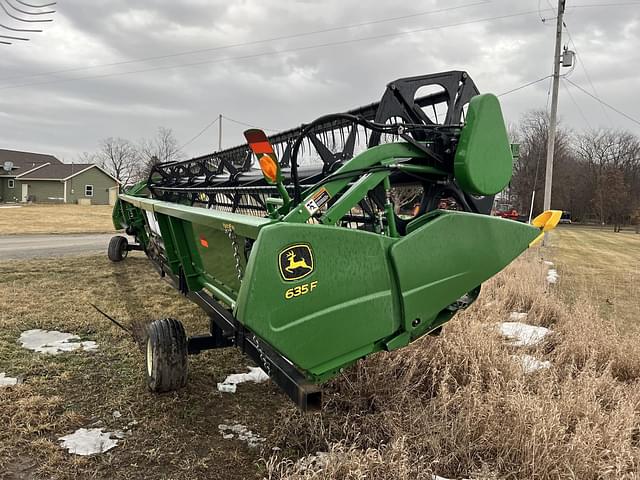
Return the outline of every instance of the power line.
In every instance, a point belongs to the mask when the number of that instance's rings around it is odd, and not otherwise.
[[[589,128],[590,130],[592,127],[590,123],[579,105],[574,98],[570,90],[567,86],[565,82],[569,80],[565,77],[561,77],[563,81],[562,84],[566,91],[573,104],[574,104],[580,115],[583,119]]]
[[[552,26],[546,24],[546,21],[550,19],[548,19],[543,17],[542,15],[541,2],[543,0],[538,0],[538,15],[542,24],[546,26]],[[547,1],[548,5],[549,4],[548,0]]]
[[[565,29],[570,42],[576,54],[576,58],[580,64],[594,95],[598,96],[599,95],[596,89],[586,68],[586,65],[582,57],[579,53],[576,45],[574,41],[566,23],[564,23]],[[605,107],[601,104],[602,111],[609,121],[611,121],[609,114],[604,108]]]
[[[446,28],[461,26],[528,15],[537,13],[537,10],[530,10],[521,12],[447,24],[417,29],[363,37],[353,39],[322,43],[301,47],[293,47],[276,51],[256,53],[233,57],[226,57],[210,60],[172,65],[162,66],[124,72],[119,72],[64,79],[57,79],[38,82],[1,86],[0,90],[12,89],[33,86],[82,80],[104,78],[163,70],[220,63],[238,60],[242,60],[281,55],[287,53],[304,51],[366,41],[403,36],[421,32],[438,30]]]
[[[539,9],[527,11],[441,25],[437,26],[358,38],[347,40],[317,44],[304,47],[297,47],[271,52],[266,52],[236,57],[232,57],[189,63],[161,66],[125,72],[119,72],[66,79],[60,79],[22,84],[1,86],[0,90],[55,83],[81,80],[103,78],[170,69],[219,63],[228,61],[258,58],[264,56],[273,56],[287,53],[341,45],[352,43],[407,35],[411,34],[479,23],[539,13]],[[286,36],[246,43],[208,49],[213,50],[257,43],[263,43],[274,40],[309,35],[313,33],[312,32],[289,36]],[[571,8],[579,8],[630,5],[640,5],[640,2],[624,2],[620,3],[589,5],[576,5]],[[149,58],[168,58],[179,54],[169,55]],[[473,4],[468,4],[463,6],[453,7],[448,7],[449,9],[466,7]],[[49,75],[54,73],[33,74],[32,76]],[[337,30],[344,27],[335,27],[324,31]],[[118,62],[112,65],[135,62],[133,61]],[[369,23],[365,21],[361,24],[355,24],[347,28]],[[370,21],[380,23],[386,19]],[[5,77],[5,79],[14,78],[26,78],[24,77]],[[78,67],[82,69],[89,67]]]
[[[595,4],[591,4],[575,5],[570,7],[569,9],[592,8],[608,7],[621,6],[626,6],[633,5],[640,6],[640,2],[635,1],[628,1],[626,2],[604,3]]]
[[[549,75],[549,84],[547,88],[547,95],[546,102],[545,111],[549,112],[549,103],[551,98],[551,94],[553,79],[553,74]]]
[[[278,132],[279,130],[257,126],[252,124],[237,120],[224,115],[218,115],[214,120],[209,123],[197,134],[184,144],[178,148],[178,151],[181,151],[197,139],[213,126],[221,119],[222,119],[247,127],[260,129],[265,131]]]
[[[417,13],[368,21],[305,32],[268,38],[254,41],[235,43],[202,49],[188,50],[171,54],[161,55],[101,64],[50,71],[31,74],[8,77],[1,77],[0,80],[10,80],[43,76],[47,76],[65,73],[90,70],[98,68],[110,67],[170,58],[229,49],[234,48],[262,44],[282,40],[297,38],[319,34],[390,22],[456,10],[489,3],[492,0],[481,0],[474,2],[456,6],[427,11],[417,12]]]
[[[629,115],[606,102],[575,83],[568,79],[564,79],[568,82],[595,100],[602,104],[606,106],[617,113],[631,121],[639,125],[640,125],[640,121],[634,118]]]
[[[515,92],[545,80],[553,75],[548,75],[533,81],[527,83],[520,86],[499,94],[498,93],[497,97],[501,97]]]
[[[258,126],[257,125],[234,119],[225,115],[220,115],[206,126],[196,135],[177,150],[182,150],[202,135],[207,130],[211,127],[221,118],[223,119],[239,125],[251,128],[255,128],[266,131],[275,132],[279,132],[280,130]],[[544,77],[525,84],[503,93],[496,96],[500,97],[509,94],[535,84],[550,77],[552,75],[548,75]]]
[[[226,120],[230,121],[239,125],[262,130],[267,131],[276,132],[280,131],[280,130],[269,128],[262,127],[251,124],[241,121],[236,120],[225,115],[221,116]]]
[[[210,128],[218,121],[220,117],[218,115],[215,119],[208,124],[197,134],[184,144],[178,148],[178,151],[180,151],[187,147],[189,145],[202,135],[206,131]]]

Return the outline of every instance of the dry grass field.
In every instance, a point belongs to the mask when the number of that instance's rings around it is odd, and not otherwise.
[[[133,254],[124,263],[114,264],[105,259],[107,255],[44,260],[0,262],[0,372],[23,378],[25,383],[0,389],[0,479],[68,479],[100,478],[105,479],[221,478],[240,479],[261,478],[261,452],[236,439],[223,439],[217,425],[239,423],[266,437],[280,419],[273,414],[286,400],[273,383],[239,385],[235,395],[217,392],[216,384],[232,373],[242,373],[250,363],[233,349],[205,352],[190,359],[190,383],[181,392],[157,395],[148,392],[143,379],[143,357],[137,346],[127,334],[96,313],[89,303],[93,302],[116,318],[128,322],[135,320],[147,321],[168,316],[183,319],[189,334],[206,333],[207,320],[202,311],[161,280],[142,254]],[[84,340],[95,340],[99,346],[95,352],[80,351],[51,356],[23,349],[16,341],[22,331],[36,328],[76,333]],[[58,438],[79,428],[104,427],[110,431],[127,429],[128,433],[116,448],[104,454],[84,458],[69,454],[60,447]],[[114,410],[122,414],[118,419],[113,416]]]
[[[148,394],[141,377],[142,356],[129,336],[95,313],[88,303],[93,301],[116,317],[130,321],[172,316],[184,320],[190,333],[204,331],[206,320],[201,312],[159,279],[142,255],[134,255],[121,264],[110,264],[103,256],[0,263],[0,372],[25,378],[24,384],[0,389],[0,478],[118,478],[173,479],[214,478],[432,480],[431,473],[454,479],[640,479],[640,352],[637,335],[626,334],[601,316],[598,301],[589,289],[577,289],[580,259],[568,260],[563,257],[565,230],[555,235],[552,260],[559,265],[560,282],[552,286],[545,281],[548,267],[534,249],[486,284],[477,302],[446,325],[440,337],[426,337],[397,352],[375,354],[344,373],[326,387],[326,405],[321,413],[300,414],[271,383],[239,385],[237,394],[220,394],[215,386],[225,375],[242,371],[247,361],[233,350],[209,351],[191,359],[189,384],[183,391],[162,395]],[[24,350],[15,342],[21,331],[32,328],[56,328],[99,342],[97,352],[77,352],[51,357]],[[80,427],[101,426],[112,430],[122,428],[136,421],[118,447],[106,453],[89,457],[74,456],[61,449],[57,439]],[[496,326],[513,312],[527,313],[526,323],[548,327],[553,333],[537,346],[515,347],[500,336]],[[264,449],[252,449],[238,439],[222,439],[218,424],[240,422],[267,438]],[[518,359],[523,353],[550,363],[550,368],[525,374]],[[591,257],[601,255],[596,247]],[[123,415],[114,419],[115,409]]]
[[[279,425],[279,442],[289,447],[289,458],[271,459],[269,466],[270,479],[431,479],[431,472],[449,478],[504,479],[640,479],[640,351],[637,337],[620,334],[603,319],[589,297],[576,298],[570,306],[561,300],[562,276],[558,285],[546,284],[547,267],[534,249],[486,284],[478,301],[446,326],[441,337],[422,339],[397,352],[377,354],[364,361],[331,384],[324,414],[313,416],[292,413],[290,420]],[[527,312],[527,323],[549,327],[553,332],[539,346],[525,348],[512,346],[496,335],[496,323],[507,318],[511,312]],[[526,374],[514,357],[525,352],[550,364],[550,368]],[[330,452],[315,466],[290,459],[317,451]]]
[[[19,234],[105,233],[114,231],[111,216],[113,207],[106,205],[81,206],[75,204],[53,205],[36,204],[22,206],[18,208],[0,208],[0,235]]]

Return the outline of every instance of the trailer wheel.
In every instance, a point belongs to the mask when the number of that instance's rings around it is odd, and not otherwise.
[[[128,253],[128,239],[123,236],[115,236],[110,239],[107,254],[108,252],[108,258],[113,262],[118,262],[122,260],[127,257]]]
[[[186,385],[188,368],[187,355],[187,337],[183,326],[180,321],[170,318],[165,318],[151,323],[148,327],[148,336],[146,344],[146,378],[149,389],[154,392],[164,392],[176,390]]]

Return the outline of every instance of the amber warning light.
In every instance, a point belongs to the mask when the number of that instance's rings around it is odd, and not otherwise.
[[[263,130],[251,129],[244,132],[245,137],[253,153],[257,156],[263,175],[268,182],[274,184],[278,182],[280,178],[280,174],[278,162],[272,146]]]
[[[260,157],[259,161],[261,170],[266,179],[272,183],[276,183],[278,179],[278,167],[274,159],[270,156],[265,154]]]

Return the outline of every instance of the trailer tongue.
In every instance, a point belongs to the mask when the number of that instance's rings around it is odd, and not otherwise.
[[[302,409],[320,407],[320,384],[363,357],[382,350],[395,350],[440,327],[477,298],[482,282],[496,274],[558,222],[560,212],[547,211],[528,225],[489,216],[494,197],[511,179],[512,155],[498,99],[490,94],[480,95],[466,72],[451,72],[401,79],[389,84],[380,102],[344,113],[324,116],[309,124],[267,137],[261,130],[246,131],[247,144],[185,161],[155,165],[147,181],[120,195],[114,210],[114,224],[136,238],[136,245],[129,245],[124,237],[113,237],[108,257],[119,262],[129,249],[143,249],[162,275],[210,315],[209,335],[187,337],[180,322],[171,318],[151,323],[147,345],[147,382],[154,392],[183,387],[187,373],[187,356],[209,348],[238,347],[258,364]]]

